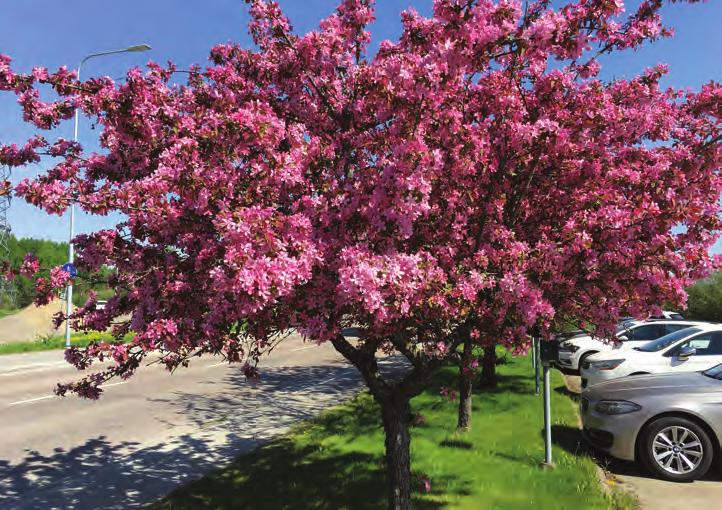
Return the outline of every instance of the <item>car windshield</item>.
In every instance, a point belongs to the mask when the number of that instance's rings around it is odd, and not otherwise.
[[[719,380],[722,380],[722,364],[721,364],[707,370],[703,372],[703,375]]]
[[[661,337],[636,348],[636,350],[644,352],[656,352],[661,350],[684,338],[703,330],[693,327],[689,327]]]

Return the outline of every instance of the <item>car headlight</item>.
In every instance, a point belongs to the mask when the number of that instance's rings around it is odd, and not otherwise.
[[[611,360],[597,361],[592,361],[590,367],[599,370],[611,370],[615,369],[625,361],[625,359],[615,359]]]
[[[627,401],[603,400],[596,404],[595,409],[598,413],[610,415],[620,415],[635,412],[641,409],[641,406],[635,403]]]
[[[579,350],[579,346],[567,341],[568,342],[563,342],[560,347],[561,351],[562,350],[568,351],[573,353]]]

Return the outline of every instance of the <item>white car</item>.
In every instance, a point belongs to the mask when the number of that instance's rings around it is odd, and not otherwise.
[[[584,334],[562,341],[559,347],[558,362],[559,367],[574,371],[578,371],[586,358],[597,353],[618,349],[626,349],[643,345],[648,342],[682,329],[703,323],[696,321],[676,320],[666,320],[634,321],[623,322],[617,329],[614,341],[609,341]]]
[[[636,348],[599,353],[586,359],[581,368],[582,387],[585,388],[609,380],[632,375],[701,371],[722,363],[722,324],[702,324],[683,329],[662,337]]]

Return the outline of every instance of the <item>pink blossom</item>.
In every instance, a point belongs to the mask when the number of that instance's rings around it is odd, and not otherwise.
[[[38,258],[32,253],[25,254],[25,256],[22,264],[20,268],[20,275],[30,278],[34,276],[38,272],[40,268],[40,263]]]
[[[70,278],[69,274],[61,267],[54,267],[50,272],[50,286],[54,289],[59,289],[65,287],[68,282]]]

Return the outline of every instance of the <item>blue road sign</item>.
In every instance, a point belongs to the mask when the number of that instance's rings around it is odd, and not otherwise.
[[[77,269],[75,265],[71,263],[67,263],[62,266],[62,270],[66,272],[68,274],[70,278],[74,278],[76,277],[78,273]]]

